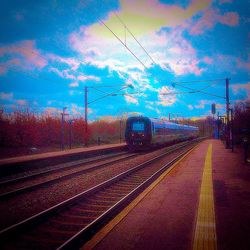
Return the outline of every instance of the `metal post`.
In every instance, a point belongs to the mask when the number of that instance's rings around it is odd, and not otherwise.
[[[61,150],[64,150],[64,113],[61,113]]]
[[[61,114],[61,148],[63,151],[65,147],[64,144],[64,116],[69,114],[64,113],[66,112],[64,111],[68,108],[66,107],[64,107],[63,110],[63,112]]]
[[[233,129],[234,131],[233,124],[233,118],[234,120],[233,113],[233,109],[230,109],[231,113],[231,141],[232,149],[231,147],[233,153],[234,151],[234,132]]]
[[[226,117],[227,121],[226,128],[226,148],[229,148],[230,146],[230,132],[229,117],[229,80],[230,79],[226,78]]]
[[[73,124],[74,120],[69,120],[70,129],[69,134],[69,147],[71,150],[72,146],[72,136],[73,138],[72,133],[72,122]]]
[[[168,119],[170,122],[170,114],[169,112]]]
[[[217,139],[220,139],[220,123],[219,116],[219,112],[217,112]]]
[[[122,120],[120,118],[120,127],[119,125],[120,133],[120,144],[122,141],[122,137],[121,130],[122,124]]]
[[[85,141],[85,146],[89,145],[88,144],[88,105],[87,94],[88,90],[87,88],[89,87],[85,86],[85,139],[84,137]]]

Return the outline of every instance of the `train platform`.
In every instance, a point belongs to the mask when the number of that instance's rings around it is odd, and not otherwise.
[[[185,249],[215,249],[224,250],[239,249],[243,250],[250,249],[250,165],[243,164],[243,155],[237,150],[232,153],[230,149],[226,149],[220,140],[206,140],[201,143],[161,176],[149,187],[88,242],[81,249],[94,249],[98,250],[109,249],[174,249],[178,250]]]
[[[92,146],[77,148],[72,149],[68,149],[60,151],[51,152],[43,153],[28,155],[21,156],[8,158],[0,159],[0,167],[4,165],[16,164],[34,161],[42,160],[46,159],[47,160],[54,158],[66,157],[70,156],[87,154],[92,153],[98,152],[100,151],[120,149],[124,148],[125,150],[126,144],[124,143],[118,143],[114,144],[109,144]]]

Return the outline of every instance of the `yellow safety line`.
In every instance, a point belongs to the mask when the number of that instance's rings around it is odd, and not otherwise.
[[[209,145],[206,156],[203,173],[200,193],[198,211],[194,237],[193,244],[193,250],[204,250],[202,249],[212,250],[217,249],[216,236],[216,225],[215,221],[214,200],[213,192],[212,169],[212,144]]]
[[[135,199],[124,209],[112,220],[103,228],[96,234],[94,235],[92,239],[85,244],[81,249],[82,250],[87,250],[92,249],[110,232],[123,218],[127,216],[127,215],[144,197],[149,193],[163,180],[165,176],[169,174],[175,167],[177,165],[185,158],[196,148],[199,146],[197,144],[194,148],[187,153],[169,168],[162,174],[158,178]]]

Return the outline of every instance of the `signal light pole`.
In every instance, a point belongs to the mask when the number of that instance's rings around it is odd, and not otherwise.
[[[229,107],[230,103],[229,102],[229,78],[224,79],[226,80],[226,121],[227,119],[226,128],[226,148],[229,148],[230,146],[230,132],[229,117]]]

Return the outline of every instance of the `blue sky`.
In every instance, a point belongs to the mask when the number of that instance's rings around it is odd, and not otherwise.
[[[36,113],[58,114],[65,106],[72,116],[84,115],[84,87],[88,85],[89,118],[93,120],[105,117],[120,117],[124,115],[137,113],[152,117],[167,117],[169,113],[188,118],[210,116],[211,104],[216,103],[217,109],[222,115],[225,111],[225,78],[230,78],[230,104],[243,100],[250,100],[250,17],[249,13],[250,1],[222,0],[188,0],[184,1],[174,0],[167,1],[149,0],[94,1],[90,0],[82,1],[29,1],[0,1],[1,20],[0,25],[0,108],[8,112],[28,107]],[[117,93],[99,100],[95,100],[110,93]],[[128,50],[132,50],[137,60]],[[212,94],[202,94],[199,90]],[[208,80],[220,79],[214,82]],[[146,50],[147,55],[141,46]]]

